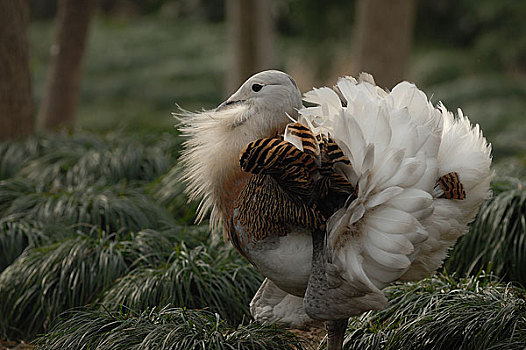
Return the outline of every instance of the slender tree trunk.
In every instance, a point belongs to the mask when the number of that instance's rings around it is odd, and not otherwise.
[[[229,31],[230,55],[229,67],[227,77],[227,89],[229,93],[236,89],[251,75],[259,71],[272,68],[275,64],[274,35],[274,24],[272,12],[272,0],[227,0],[227,16]]]
[[[397,83],[403,80],[412,42],[412,35],[415,16],[416,0],[357,0],[357,12],[354,43],[354,74],[365,72],[373,74],[377,84],[386,88],[391,88]]]
[[[34,106],[31,93],[31,82],[29,64],[28,29],[29,21],[29,8],[26,0],[0,0],[0,141],[32,134],[34,130]]]
[[[74,127],[76,109],[79,95],[82,63],[86,44],[89,26],[96,0],[60,0],[57,16],[55,43],[52,48],[52,56],[51,65],[48,75],[44,94],[38,117],[38,128],[46,130],[55,130],[63,128],[70,129]]]

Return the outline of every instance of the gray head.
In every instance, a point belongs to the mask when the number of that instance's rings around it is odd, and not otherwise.
[[[232,108],[243,106],[241,115],[232,124],[233,128],[244,124],[254,118],[261,119],[253,126],[263,127],[262,123],[270,125],[280,124],[288,122],[287,114],[293,116],[297,116],[297,110],[302,107],[301,98],[301,94],[294,80],[288,74],[275,70],[268,70],[256,74],[252,76],[231,96],[227,100],[217,107],[217,112]]]

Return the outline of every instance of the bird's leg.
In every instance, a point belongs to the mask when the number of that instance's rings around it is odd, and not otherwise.
[[[341,350],[348,321],[348,318],[344,318],[335,320],[330,320],[334,316],[334,304],[336,301],[330,292],[327,282],[326,265],[327,261],[325,247],[325,232],[321,230],[315,230],[313,233],[313,249],[312,268],[304,301],[304,308],[308,315],[314,319],[329,320],[325,322],[328,336],[328,345],[327,350]]]
[[[340,350],[342,349],[344,337],[348,322],[348,318],[343,319],[327,321],[325,323],[327,331],[327,335],[328,341],[327,350]]]

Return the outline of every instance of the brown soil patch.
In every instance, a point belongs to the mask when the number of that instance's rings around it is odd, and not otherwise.
[[[311,328],[307,330],[290,329],[291,332],[299,336],[305,340],[306,349],[311,350],[315,350],[319,349],[320,345],[326,334],[326,330],[321,328]]]
[[[0,340],[0,350],[30,350],[34,349],[34,345],[23,342],[19,342],[4,340]]]

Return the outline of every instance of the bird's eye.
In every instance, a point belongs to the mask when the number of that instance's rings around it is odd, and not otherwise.
[[[257,84],[253,84],[252,86],[252,90],[255,92],[259,92],[262,89],[263,85],[259,84],[255,83]]]

